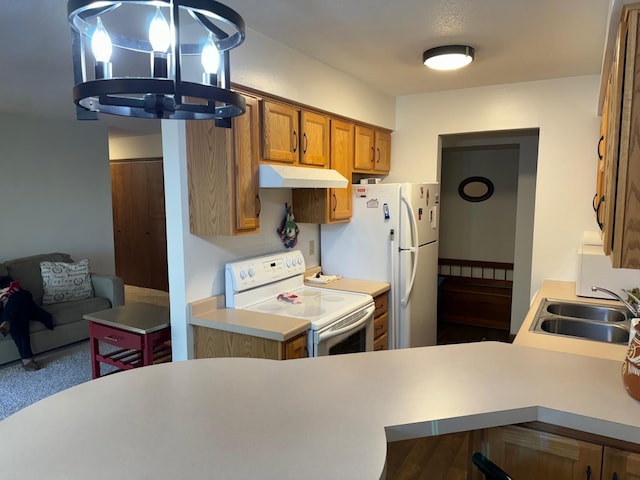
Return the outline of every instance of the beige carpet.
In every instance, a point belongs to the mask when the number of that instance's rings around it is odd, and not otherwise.
[[[129,285],[125,285],[125,303],[135,303],[140,302],[156,304],[164,306],[169,306],[169,293],[164,291]]]

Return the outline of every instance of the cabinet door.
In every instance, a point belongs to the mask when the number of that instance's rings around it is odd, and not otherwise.
[[[168,291],[168,278],[163,163],[161,158],[115,161],[110,163],[112,194],[112,207],[116,274],[122,278],[126,284]]]
[[[291,359],[304,358],[308,357],[307,341],[307,337],[306,332],[290,340],[285,343],[285,359]]]
[[[327,167],[329,164],[329,118],[320,114],[302,111],[301,115],[302,135],[300,142],[301,155],[300,160],[300,164]]]
[[[570,480],[600,479],[602,446],[553,434],[516,426],[508,426],[489,429],[484,432],[484,438],[482,444],[483,453],[492,461],[504,470],[514,479],[523,480],[557,479]]]
[[[609,447],[604,447],[602,475],[602,480],[640,480],[640,454],[617,449]]]
[[[610,93],[610,81],[607,88],[607,93],[604,100],[600,130],[600,136],[597,145],[597,153],[598,159],[597,163],[596,184],[596,192],[593,201],[593,206],[598,226],[603,231],[603,217],[605,194],[605,174],[606,156],[605,158],[608,121],[608,100]]]
[[[369,128],[361,126],[355,126],[355,147],[354,170],[367,171],[372,171],[375,158],[375,138],[374,131]]]
[[[352,190],[350,182],[351,178],[351,167],[353,160],[354,126],[350,123],[333,119],[331,122],[331,168],[337,171],[348,179],[347,187],[341,189],[335,188],[330,189],[330,221],[337,221],[350,219],[352,212]]]
[[[390,169],[390,155],[391,135],[387,132],[375,131],[375,154],[374,171],[377,173],[388,173]]]
[[[235,190],[235,223],[236,231],[241,233],[256,231],[259,227],[259,208],[260,210],[258,180],[259,146],[258,99],[251,97],[245,97],[246,103],[246,111],[244,115],[233,118],[232,126],[234,138],[234,167],[235,180],[234,184]]]
[[[601,222],[603,226],[602,234],[603,238],[603,247],[605,255],[611,255],[613,243],[613,226],[615,211],[617,174],[620,140],[620,120],[622,105],[622,79],[624,70],[624,58],[626,50],[626,24],[624,20],[620,25],[612,64],[607,101],[608,112],[607,113],[608,123],[606,131],[606,148],[604,156],[606,160],[604,175],[604,199],[600,208],[602,212]]]
[[[258,124],[256,98],[246,97],[247,110],[245,114],[232,120],[232,129],[216,127],[213,120],[194,120],[186,121],[185,125],[189,195],[189,216],[191,233],[199,235],[232,235],[256,232],[259,226],[258,175]]]
[[[283,104],[267,101],[263,101],[263,124],[262,139],[263,143],[262,160],[292,164],[298,162],[298,154],[299,134],[298,130],[299,120],[299,113],[296,108]]]

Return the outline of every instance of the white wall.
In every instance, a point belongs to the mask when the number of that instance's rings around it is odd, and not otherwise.
[[[440,135],[457,133],[540,128],[536,186],[535,213],[533,232],[531,285],[530,296],[538,289],[544,279],[552,279],[574,281],[576,277],[576,255],[583,231],[595,229],[591,201],[594,193],[596,164],[595,146],[599,137],[599,118],[596,113],[599,83],[599,76],[593,75],[452,91],[397,98],[396,125],[392,143],[392,169],[388,180],[397,181],[419,178],[427,180],[439,179]]]
[[[276,232],[284,213],[284,204],[291,201],[291,189],[260,189],[261,205],[260,234],[231,237],[220,236],[200,237],[190,234],[188,218],[188,194],[184,122],[163,120],[162,127],[167,226],[167,238],[171,308],[173,360],[182,360],[192,356],[191,329],[187,326],[188,303],[207,297],[224,293],[224,263],[245,257],[285,250]],[[233,82],[338,114],[389,128],[394,126],[394,99],[350,78],[291,49],[249,30],[246,42],[231,53],[232,75]],[[300,224],[299,244],[308,266],[319,265],[319,225]],[[313,256],[308,254],[308,240],[315,240],[316,252]]]
[[[163,156],[162,145],[162,139],[161,134],[155,134],[151,135],[127,136],[116,137],[109,135],[109,156],[110,160],[117,160],[139,158],[157,158]]]
[[[444,149],[442,155],[440,233],[439,257],[448,258],[512,263],[514,259],[517,197],[519,147],[514,145],[504,147],[470,148],[454,148]],[[463,180],[473,176],[487,177],[493,184],[496,189],[490,198],[481,202],[468,202],[458,195],[458,187]]]
[[[0,261],[25,256],[56,251],[68,253],[75,259],[90,258],[92,271],[111,274],[115,272],[109,166],[106,126],[99,122],[49,120],[3,115],[0,119],[0,222],[1,229]]]

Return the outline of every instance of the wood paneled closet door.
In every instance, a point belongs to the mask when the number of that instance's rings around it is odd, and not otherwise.
[[[162,158],[152,158],[150,159],[120,160],[110,162],[111,175],[116,274],[122,278],[125,284],[168,291],[168,280],[165,207]]]

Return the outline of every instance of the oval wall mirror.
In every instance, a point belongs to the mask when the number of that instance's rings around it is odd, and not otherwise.
[[[494,192],[494,185],[488,178],[477,176],[465,178],[459,185],[458,190],[460,197],[469,202],[481,202],[490,198]]]

